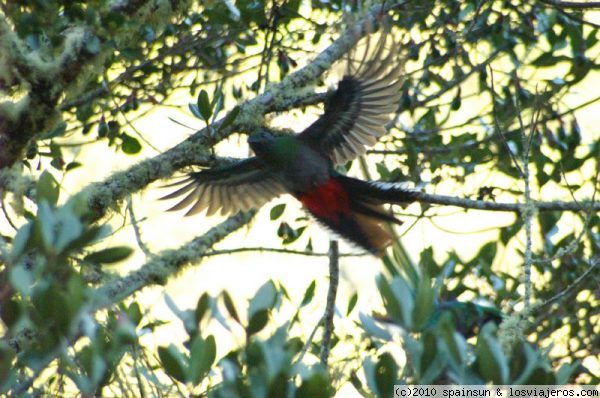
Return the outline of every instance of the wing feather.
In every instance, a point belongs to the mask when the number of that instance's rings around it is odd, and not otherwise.
[[[402,66],[395,45],[386,34],[372,50],[370,55],[365,56],[356,68],[350,61],[347,68],[348,74],[339,82],[337,90],[328,97],[323,115],[299,135],[299,138],[328,154],[336,164],[341,164],[362,154],[382,136],[386,133],[385,126],[391,119],[391,115],[398,107],[401,95],[400,89],[403,82]],[[365,54],[369,53],[369,42]]]
[[[206,214],[207,216],[211,216],[215,214],[217,209],[221,207],[222,205],[220,201],[219,195],[220,185],[215,185],[210,187],[210,194],[208,198],[208,204]]]
[[[169,211],[180,210],[189,207],[185,216],[197,214],[205,210],[208,216],[219,213],[224,215],[259,207],[273,198],[286,192],[284,185],[276,173],[272,172],[260,159],[254,157],[236,162],[230,165],[201,171],[188,174],[184,179],[166,186],[179,188],[161,198],[165,200],[181,198]]]
[[[236,194],[240,197],[243,210],[247,210],[252,208],[260,202],[252,196],[252,190],[244,186],[236,186]]]
[[[193,203],[197,201],[205,187],[203,186],[196,186],[190,185],[193,189],[186,197],[171,208],[168,210],[180,210],[187,207]]]

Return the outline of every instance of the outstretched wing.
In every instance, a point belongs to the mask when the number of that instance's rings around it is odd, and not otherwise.
[[[184,197],[175,205],[169,211],[182,209],[192,205],[185,215],[193,215],[207,209],[207,215],[212,215],[219,211],[223,215],[253,208],[258,208],[273,198],[286,192],[284,187],[277,175],[270,171],[260,159],[253,157],[225,166],[191,173],[184,179],[169,185],[166,187],[181,187],[160,199],[170,199]]]
[[[391,119],[390,114],[397,109],[401,94],[400,89],[402,82],[402,64],[391,40],[392,48],[386,49],[387,35],[382,34],[379,43],[370,56],[366,55],[364,60],[357,68],[353,68],[352,63],[348,62],[347,73],[339,83],[337,89],[328,99],[325,106],[325,113],[316,121],[300,134],[299,138],[306,141],[328,153],[337,165],[357,157],[365,152],[367,147],[376,143],[378,138],[386,133],[385,126]]]

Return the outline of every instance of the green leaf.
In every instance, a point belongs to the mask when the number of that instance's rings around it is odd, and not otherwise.
[[[79,239],[84,232],[84,228],[79,218],[72,212],[72,206],[69,204],[60,208],[57,212],[57,230],[55,230],[54,244],[54,248],[57,253],[63,253],[71,244]]]
[[[110,234],[110,227],[107,225],[98,226],[94,225],[83,229],[77,237],[69,243],[65,250],[73,251],[74,250],[80,250],[93,243],[105,237]],[[82,222],[79,222],[80,227]],[[71,202],[75,205],[77,203]],[[75,208],[72,209],[76,212]],[[67,236],[63,237],[66,238]]]
[[[248,311],[248,319],[253,318],[254,314],[260,311],[265,310],[271,310],[276,303],[277,293],[275,286],[273,282],[269,280],[261,286],[255,295],[251,300],[249,304]]]
[[[199,94],[197,100],[197,107],[201,116],[204,121],[208,122],[212,114],[212,109],[208,95],[206,91],[202,89]]]
[[[555,65],[560,62],[567,61],[572,61],[569,57],[562,55],[556,56],[550,52],[542,54],[531,63],[533,66],[540,67],[547,67]]]
[[[222,293],[222,295],[225,307],[227,310],[229,314],[236,322],[240,323],[240,319],[237,310],[233,301],[231,297],[225,289]]]
[[[455,111],[459,109],[460,109],[462,103],[460,93],[459,93],[452,99],[451,104],[451,109]]]
[[[235,106],[225,117],[221,123],[219,127],[219,131],[220,131],[228,127],[234,122],[238,115],[240,110],[239,106]]]
[[[143,316],[139,303],[134,301],[134,302],[130,304],[126,311],[129,319],[133,324],[137,326],[140,322]]]
[[[32,234],[32,230],[33,224],[30,222],[23,225],[17,232],[13,241],[12,252],[12,258],[14,262],[24,253],[28,246],[31,240]]]
[[[71,330],[71,322],[73,314],[69,309],[69,303],[70,299],[67,292],[57,284],[53,284],[49,287],[44,289],[35,289],[32,300],[36,311],[38,315],[34,320],[38,326],[55,333],[57,332],[64,337]]]
[[[47,133],[40,137],[40,139],[50,139],[62,136],[65,132],[66,130],[67,124],[63,122],[61,122],[51,131]]]
[[[535,350],[528,344],[524,342],[519,342],[513,345],[513,351],[511,357],[511,382],[518,385],[529,384],[538,384],[536,383],[528,383],[529,379],[534,373],[543,361]]]
[[[391,355],[388,353],[383,353],[379,358],[379,360],[375,368],[375,381],[377,386],[378,394],[381,398],[393,396],[394,386],[398,378],[398,366]]]
[[[471,260],[470,264],[477,265],[481,266],[484,269],[489,270],[495,258],[497,252],[497,248],[498,242],[496,241],[490,241],[483,245],[480,249],[477,255]]]
[[[117,246],[97,251],[90,254],[84,257],[84,261],[97,264],[110,264],[114,263],[119,262],[129,257],[133,252],[131,248],[124,246]]]
[[[422,277],[419,282],[416,293],[414,310],[412,315],[413,323],[415,329],[420,330],[428,321],[432,313],[434,308],[435,292],[431,286],[430,279],[427,277]]]
[[[9,279],[12,286],[24,296],[29,296],[31,292],[34,281],[33,275],[31,270],[27,270],[23,265],[19,264],[10,268],[9,267],[10,274]]]
[[[376,378],[375,363],[373,362],[373,358],[369,356],[364,360],[363,365],[363,370],[365,374],[368,387],[372,390],[377,397],[378,395],[378,390]]]
[[[515,223],[506,227],[500,229],[500,239],[502,243],[506,246],[508,244],[509,240],[513,238],[520,230],[524,222],[520,219],[518,219]]]
[[[477,353],[477,365],[480,373],[484,378],[486,382],[490,381],[496,384],[508,384],[509,366],[505,355],[498,341],[495,337],[492,332],[496,330],[496,326],[492,323],[487,323],[482,329],[478,338],[476,351]]]
[[[373,318],[365,314],[359,313],[359,317],[361,324],[361,326],[369,335],[385,341],[391,341],[392,337],[390,333],[385,329],[377,325]]]
[[[295,398],[328,398],[333,396],[332,386],[327,376],[324,372],[316,372],[308,378],[303,379],[301,384],[296,393]]]
[[[316,286],[316,282],[314,279],[306,290],[303,297],[302,301],[300,305],[301,307],[306,305],[307,304],[313,299],[315,291]]]
[[[195,312],[191,310],[183,310],[178,307],[176,302],[171,298],[169,294],[164,295],[165,302],[169,308],[182,322],[187,333],[191,336],[196,335],[198,327],[198,323],[195,319]]]
[[[101,118],[98,124],[98,128],[97,133],[99,138],[103,138],[107,136],[109,131],[109,129],[108,125],[104,119],[105,118]]]
[[[200,336],[196,336],[192,344],[190,355],[190,365],[188,371],[188,380],[194,384],[200,383],[209,371],[215,361],[216,355],[216,345],[214,336],[210,335],[205,340]]]
[[[43,244],[46,251],[50,253],[54,253],[54,247],[53,247],[55,235],[55,230],[56,218],[48,202],[44,200],[45,201],[40,202],[38,208],[38,213],[35,225],[39,228]]]
[[[241,20],[248,24],[252,23],[257,26],[261,26],[267,22],[266,17],[264,3],[261,1],[245,1],[236,3],[236,4],[241,14]]]
[[[271,220],[275,220],[279,218],[283,213],[285,209],[286,205],[285,203],[281,203],[276,205],[271,208],[270,214],[270,218]]]
[[[561,366],[556,373],[556,385],[562,385],[567,384],[571,378],[573,374],[582,365],[577,361],[571,363],[566,363]]]
[[[155,41],[156,39],[156,33],[152,27],[148,25],[147,24],[144,28],[144,37],[147,42],[151,43]]]
[[[121,48],[119,51],[121,54],[126,60],[133,61],[139,60],[142,56],[142,52],[141,48],[137,48],[127,47],[125,48]]]
[[[250,319],[247,327],[246,328],[246,332],[248,336],[250,336],[257,333],[265,327],[268,322],[269,314],[269,310],[263,309],[265,310],[260,310],[254,313]]]
[[[195,117],[199,119],[203,119],[203,118],[199,110],[197,105],[192,103],[189,103],[188,106],[190,110]]]
[[[211,298],[207,293],[203,293],[198,300],[194,313],[195,321],[198,325],[200,323],[211,306]]]
[[[172,344],[167,347],[158,347],[158,354],[161,362],[166,373],[177,380],[184,383],[186,382],[186,369],[188,365],[188,359]]]
[[[349,315],[353,310],[355,307],[357,303],[358,298],[358,294],[356,291],[351,297],[348,303],[347,311],[346,312],[346,316],[350,316]]]
[[[213,101],[212,99],[210,106],[212,110],[213,108],[213,115],[216,117],[221,111],[223,107],[223,105],[224,97],[222,92],[221,89],[217,88],[214,93],[213,96]]]
[[[141,151],[142,147],[138,139],[129,135],[125,133],[121,133],[122,145],[122,149],[124,153],[131,155],[139,153]]]
[[[381,277],[378,281],[378,287],[383,299],[384,305],[391,318],[401,326],[409,330],[413,329],[412,319],[415,302],[411,289],[405,280],[400,277],[395,277],[390,285],[385,278]]]
[[[80,167],[82,166],[82,164],[78,162],[70,162],[66,165],[65,170],[65,171],[69,171]]]
[[[39,204],[42,200],[46,200],[51,206],[55,206],[58,201],[59,196],[60,188],[58,183],[50,172],[44,171],[40,176],[37,182],[36,187],[36,199]]]

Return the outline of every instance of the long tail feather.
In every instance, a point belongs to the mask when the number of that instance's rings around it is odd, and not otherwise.
[[[382,204],[386,203],[395,204],[408,204],[413,202],[419,196],[419,191],[407,187],[400,183],[377,182],[365,181],[341,175],[335,177],[348,192],[352,192],[352,198],[369,203],[376,204]]]
[[[297,197],[316,219],[342,237],[376,255],[382,255],[385,249],[392,241],[392,235],[382,227],[382,223],[389,222],[399,225],[403,223],[384,209],[382,203],[409,203],[415,199],[417,192],[395,184],[386,185],[358,180],[340,175],[336,175],[326,183],[318,187],[313,191],[297,195]]]
[[[391,243],[392,237],[388,232],[381,227],[376,219],[357,213],[338,214],[336,218],[325,217],[318,215],[309,209],[310,213],[322,224],[332,231],[333,233],[362,248],[377,256],[383,255],[385,248]]]

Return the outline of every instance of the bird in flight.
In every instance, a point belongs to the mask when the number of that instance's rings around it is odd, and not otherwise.
[[[272,199],[286,193],[295,197],[314,218],[338,235],[376,255],[382,255],[393,238],[382,226],[385,221],[400,225],[401,221],[383,208],[384,203],[406,204],[415,200],[418,192],[398,184],[366,181],[346,176],[337,171],[336,167],[363,154],[367,147],[374,145],[386,132],[385,126],[398,106],[402,81],[402,66],[395,47],[386,48],[387,36],[382,34],[378,44],[356,65],[349,61],[346,73],[326,99],[324,113],[300,134],[276,134],[263,127],[247,139],[255,156],[225,166],[189,173],[186,178],[168,186],[178,186],[177,190],[160,199],[182,198],[171,210],[178,210],[190,207],[185,215],[192,215],[207,209],[207,216],[219,212],[224,215],[259,207]]]

